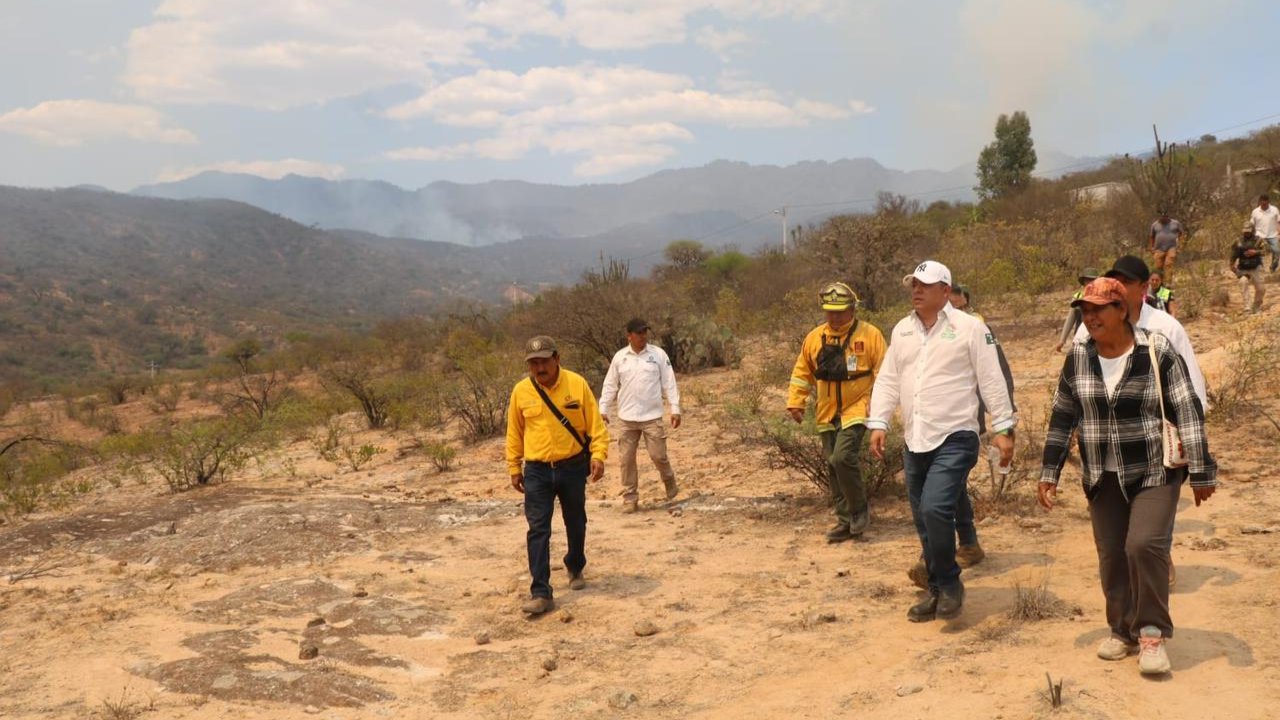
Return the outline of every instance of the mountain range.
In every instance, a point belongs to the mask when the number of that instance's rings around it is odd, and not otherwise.
[[[968,164],[948,171],[887,169],[871,158],[801,162],[783,167],[720,160],[698,168],[665,170],[628,183],[563,186],[504,180],[468,185],[440,181],[412,191],[381,181],[357,180],[336,181],[291,175],[275,180],[248,175],[207,172],[179,181],[138,187],[132,194],[173,199],[220,198],[245,202],[305,224],[327,229],[352,229],[386,236],[438,241],[476,247],[520,240],[583,240],[589,256],[650,253],[674,239],[706,237],[711,245],[732,244],[748,250],[778,239],[780,220],[770,211],[786,206],[789,223],[816,222],[835,214],[868,210],[882,191],[918,198],[923,202],[973,200],[974,164]],[[1103,160],[1072,158],[1054,153],[1041,153],[1042,177],[1056,177],[1055,168],[1077,170],[1101,164]]]

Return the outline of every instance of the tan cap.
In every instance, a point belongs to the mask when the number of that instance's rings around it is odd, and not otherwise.
[[[558,352],[554,341],[549,336],[535,336],[527,341],[525,345],[526,360],[537,358],[548,358],[552,357]]]

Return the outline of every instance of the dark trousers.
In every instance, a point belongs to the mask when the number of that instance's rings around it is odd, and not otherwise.
[[[910,504],[929,576],[929,590],[936,594],[940,589],[960,585],[960,568],[956,562],[956,518],[961,496],[967,493],[967,476],[977,461],[979,445],[977,433],[969,431],[952,433],[935,449],[922,453],[904,451],[904,472]]]
[[[852,524],[853,517],[867,511],[868,505],[865,487],[862,479],[859,458],[865,427],[859,423],[839,430],[819,433],[830,470],[830,490],[835,514],[839,523],[848,526]]]
[[[1128,499],[1121,491],[1117,475],[1108,471],[1088,493],[1090,514],[1099,561],[1100,578],[1105,599],[1107,620],[1112,635],[1126,642],[1136,642],[1141,628],[1150,625],[1160,629],[1164,637],[1172,637],[1173,627],[1169,612],[1169,564],[1171,540],[1183,472],[1171,470],[1167,485],[1145,488],[1127,488]]]
[[[958,500],[956,518],[956,531],[959,545],[966,546],[973,546],[978,544],[978,540],[974,516],[974,512],[966,481],[966,486],[962,489]]]
[[[572,574],[581,573],[586,564],[585,541],[587,518],[585,507],[585,490],[590,468],[588,456],[584,453],[580,458],[555,465],[537,462],[526,462],[524,470],[524,510],[528,525],[527,546],[529,569],[532,577],[531,595],[535,597],[553,597],[550,581],[550,538],[555,499],[559,498],[568,547],[564,560],[565,567]]]

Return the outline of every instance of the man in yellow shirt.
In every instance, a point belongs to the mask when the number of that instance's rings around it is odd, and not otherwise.
[[[859,465],[859,459],[870,393],[885,353],[886,345],[880,329],[856,318],[857,296],[847,284],[833,281],[819,293],[827,321],[812,330],[805,339],[791,375],[787,407],[790,417],[799,424],[803,419],[807,400],[813,389],[817,390],[815,419],[831,471],[830,487],[837,523],[827,534],[827,540],[833,543],[845,541],[861,535],[869,524],[869,507]]]
[[[528,525],[527,550],[531,577],[531,599],[521,607],[528,615],[540,615],[555,608],[550,580],[550,537],[555,498],[559,497],[568,546],[564,560],[571,590],[584,588],[586,514],[585,491],[587,481],[597,482],[603,475],[609,440],[608,430],[599,413],[597,402],[587,382],[579,375],[560,367],[558,351],[552,338],[537,335],[525,344],[525,353],[530,376],[516,383],[508,404],[506,458],[512,486],[525,495],[524,508]]]

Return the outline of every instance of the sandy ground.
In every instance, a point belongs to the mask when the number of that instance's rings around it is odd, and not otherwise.
[[[517,612],[528,586],[521,507],[505,476],[500,440],[466,449],[456,470],[438,474],[422,457],[381,455],[367,471],[341,473],[300,443],[258,469],[216,486],[171,496],[159,485],[104,486],[73,508],[0,526],[0,716],[11,718],[550,718],[573,717],[734,718],[1037,718],[1275,718],[1280,697],[1280,650],[1274,622],[1279,594],[1280,490],[1271,461],[1277,436],[1265,423],[1213,430],[1223,470],[1221,491],[1199,509],[1184,498],[1177,524],[1171,677],[1140,678],[1134,660],[1106,663],[1093,655],[1106,630],[1087,511],[1077,484],[1064,482],[1061,507],[1047,515],[1016,502],[978,525],[989,558],[964,574],[969,598],[959,619],[912,625],[904,615],[918,595],[904,574],[919,550],[903,499],[891,495],[875,502],[873,527],[862,542],[828,545],[822,535],[832,522],[822,497],[799,477],[765,467],[761,455],[716,422],[748,369],[685,377],[686,424],[672,433],[671,452],[683,489],[675,505],[662,505],[655,471],[642,465],[642,512],[621,514],[617,462],[590,492],[587,589],[569,591],[562,566],[554,564],[558,611],[530,621]],[[1043,407],[1061,361],[1048,350],[1057,319],[1010,308],[985,308],[1005,339],[1029,421],[1044,425]],[[1243,321],[1223,310],[1188,327],[1205,356],[1211,382],[1230,358],[1228,345],[1265,317]],[[1045,584],[1058,609],[1048,620],[1011,620],[1019,592]],[[1049,709],[1045,674],[1063,682],[1063,707]],[[557,527],[552,557],[564,553],[563,535]],[[780,394],[765,398],[769,412],[780,411]],[[396,439],[370,433],[368,438],[394,448]],[[1259,443],[1229,442],[1243,434]]]

